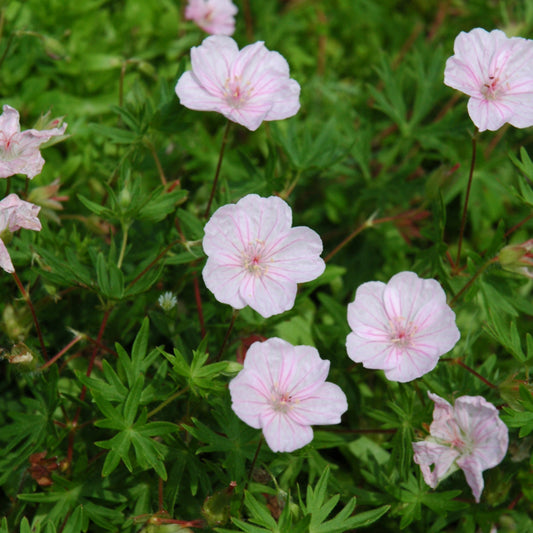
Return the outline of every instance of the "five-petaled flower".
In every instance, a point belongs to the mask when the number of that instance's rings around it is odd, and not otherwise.
[[[519,128],[533,126],[533,41],[518,37],[509,38],[500,30],[487,31],[481,28],[476,28],[467,33],[462,32],[456,37],[454,45],[454,55],[447,60],[444,76],[444,83],[469,95],[468,110],[470,117],[480,131],[489,130],[494,131],[507,123]]]
[[[42,130],[31,129],[20,132],[19,115],[17,110],[8,105],[3,105],[3,112],[0,116],[0,178],[6,178],[16,174],[24,174],[31,179],[40,173],[45,162],[39,151],[39,146],[54,137],[63,135],[67,126],[66,122],[57,128]]]
[[[422,279],[412,272],[402,272],[393,276],[387,284],[378,281],[364,283],[357,289],[354,302],[348,304],[348,321],[352,331],[347,338],[346,344],[349,357],[356,362],[360,362],[367,368],[384,370],[387,378],[392,381],[407,382],[424,375],[435,367],[440,356],[452,349],[461,336],[455,322],[455,315],[446,302],[446,295],[437,281],[433,279]]]
[[[11,194],[0,201],[0,267],[9,273],[14,273],[15,270],[5,244],[11,240],[11,234],[21,228],[39,231],[41,230],[41,223],[37,217],[40,207],[20,199],[16,194]]]
[[[317,350],[310,346],[294,346],[279,338],[273,338],[252,344],[247,353],[243,369],[229,384],[232,401],[232,408],[238,417],[253,428],[262,429],[267,445],[275,452],[290,452],[300,448],[312,441],[313,437],[312,425],[326,425],[340,423],[342,414],[347,410],[347,401],[345,395],[338,385],[325,381],[329,371],[330,361],[321,359]]]
[[[430,487],[435,488],[440,481],[459,468],[463,470],[467,482],[471,488],[476,502],[479,503],[484,484],[482,472],[499,464],[505,456],[508,445],[508,429],[499,417],[498,410],[481,396],[464,396],[457,398],[453,407],[447,401],[435,394],[428,392],[429,397],[435,404],[432,423],[430,427],[430,435],[423,441],[413,443],[414,461],[419,464],[425,481]]]
[[[231,0],[189,0],[185,10],[185,19],[193,21],[202,29],[206,32],[213,35],[224,35],[231,36],[235,30],[235,16],[238,10]]]
[[[232,121],[240,124],[253,131],[264,121],[285,119],[296,114],[300,106],[299,100],[300,86],[296,81],[290,78],[288,62],[277,52],[269,51],[261,41],[240,49],[232,38],[218,35],[206,38],[199,47],[192,47],[191,52],[192,71],[185,72],[179,79],[175,89],[182,105],[194,110],[219,112]]]
[[[326,267],[320,256],[322,249],[322,241],[316,232],[307,227],[292,227],[292,212],[288,204],[277,196],[263,198],[251,193],[234,204],[223,205],[213,215],[204,228],[203,248],[208,258],[202,273],[205,284],[218,301],[240,309],[248,305],[266,318],[291,309],[294,305],[298,283],[310,281],[321,275]]]

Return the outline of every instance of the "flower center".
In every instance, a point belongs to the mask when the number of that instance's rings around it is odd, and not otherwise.
[[[278,389],[277,386],[274,386],[271,392],[270,403],[272,408],[277,412],[284,414],[290,411],[294,407],[298,400],[293,400],[292,396],[287,392],[283,392]]]
[[[256,241],[249,243],[245,248],[242,254],[243,268],[252,275],[261,277],[265,274],[268,268],[265,264],[264,251],[265,245],[264,241],[256,240]]]
[[[484,95],[487,100],[493,100],[497,99],[502,92],[502,85],[499,81],[499,77],[493,75],[489,75],[488,79],[481,89],[482,94]]]
[[[18,151],[16,150],[17,142],[13,140],[13,135],[6,138],[4,134],[0,132],[0,159],[4,161],[12,161],[18,157]]]
[[[400,348],[410,347],[412,344],[412,340],[417,330],[416,325],[411,322],[407,322],[404,317],[396,317],[389,322],[390,330],[389,338],[391,342]]]
[[[231,78],[227,78],[225,84],[224,83],[225,98],[228,104],[235,109],[241,108],[249,99],[253,89],[249,81],[243,82],[239,76],[235,76]]]

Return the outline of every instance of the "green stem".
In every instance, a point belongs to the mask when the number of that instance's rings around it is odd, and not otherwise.
[[[225,335],[222,345],[218,353],[215,361],[218,362],[221,358],[225,349],[226,345],[232,330],[237,316],[239,312],[237,309],[234,309],[230,323]]]
[[[204,218],[208,219],[212,203],[216,189],[223,159],[225,148],[227,142],[228,134],[230,127],[231,123],[228,119],[223,135],[222,142],[214,178],[212,187],[206,210],[204,214]]]
[[[456,304],[459,298],[471,287],[474,282],[488,267],[490,265],[497,261],[497,256],[488,261],[479,268],[473,275],[470,279],[452,299],[449,303],[449,306],[452,307]]]
[[[468,181],[465,199],[462,216],[458,244],[457,257],[455,266],[456,270],[459,269],[461,252],[462,244],[466,222],[467,211],[469,199],[476,159],[476,155],[477,139],[478,129],[476,128],[473,135],[472,140],[472,156],[471,161]]]
[[[117,269],[121,269],[124,257],[127,244],[128,234],[129,228],[129,224],[125,223],[121,223],[123,232],[123,236],[122,241],[119,257],[117,263]]]
[[[187,386],[172,395],[151,411],[147,414],[147,419],[151,418],[154,415],[165,407],[173,401],[189,390],[189,386]]]
[[[301,170],[298,170],[295,177],[291,183],[289,185],[280,195],[281,198],[285,200],[289,197],[292,192],[297,184],[301,176],[302,172]]]

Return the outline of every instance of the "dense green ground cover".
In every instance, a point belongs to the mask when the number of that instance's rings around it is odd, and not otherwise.
[[[47,354],[43,352],[28,305],[11,275],[0,271],[0,444],[0,532],[180,531],[177,521],[216,531],[344,532],[368,524],[377,531],[533,531],[532,443],[533,409],[529,371],[533,357],[531,279],[502,267],[501,248],[531,239],[533,198],[532,129],[503,128],[477,135],[477,158],[460,261],[455,260],[475,129],[466,111],[466,98],[443,84],[443,72],[457,33],[477,27],[502,29],[510,36],[533,37],[533,4],[526,1],[241,0],[234,37],[241,47],[259,40],[284,55],[301,87],[301,110],[291,119],[265,123],[253,133],[236,124],[231,126],[213,209],[252,193],[283,196],[293,209],[294,224],[312,227],[323,239],[327,269],[319,279],[301,286],[293,310],[265,319],[249,308],[241,310],[226,340],[233,310],[215,299],[202,283],[204,217],[226,121],[220,114],[191,111],[180,105],[174,90],[177,78],[190,67],[189,50],[207,35],[183,18],[183,5],[176,0],[14,0],[0,3],[0,102],[20,110],[22,129],[31,128],[46,111],[68,123],[68,139],[43,149],[45,169],[28,184],[21,176],[0,180],[0,198],[13,191],[42,206],[42,232],[19,231],[8,246],[17,273],[34,306]],[[328,380],[340,385],[350,405],[341,425],[316,428],[314,442],[295,452],[274,454],[264,444],[256,455],[261,433],[240,421],[233,412],[226,384],[240,370],[236,355],[256,337],[280,337],[292,343],[314,346],[331,364]],[[388,279],[402,270],[440,281],[456,314],[462,339],[431,373],[407,384],[388,381],[381,372],[354,364],[346,355],[346,307],[362,282]],[[485,487],[480,504],[475,504],[462,472],[453,473],[434,490],[425,485],[410,444],[427,436],[433,409],[427,390],[451,401],[461,395],[481,395],[496,406],[509,429],[509,449],[502,464],[484,473]],[[166,312],[157,301],[166,290],[176,295],[177,305]],[[33,362],[19,364],[14,354],[32,352]],[[58,192],[41,188],[60,180]]]

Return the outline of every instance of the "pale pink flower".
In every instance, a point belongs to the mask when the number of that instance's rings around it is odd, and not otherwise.
[[[191,48],[192,71],[185,72],[179,79],[175,89],[182,105],[193,110],[215,111],[253,131],[257,129],[263,121],[284,119],[295,115],[300,106],[299,100],[300,86],[295,80],[290,79],[288,62],[277,52],[269,51],[261,41],[240,49],[232,38],[218,35],[207,37],[200,46]]]
[[[251,193],[234,204],[223,205],[213,215],[204,228],[203,248],[208,258],[202,273],[205,284],[218,301],[231,305],[234,309],[240,309],[248,305],[266,318],[291,309],[294,305],[298,283],[310,281],[321,275],[326,267],[320,256],[323,244],[317,233],[307,227],[292,227],[292,212],[288,204],[278,197],[263,198]]]
[[[507,123],[519,128],[533,126],[533,41],[518,37],[509,38],[500,30],[487,31],[481,28],[476,28],[467,33],[462,32],[456,37],[454,45],[454,55],[447,60],[444,76],[444,84],[459,90],[471,97],[468,102],[468,113],[479,131],[489,130],[494,131]]]
[[[508,428],[499,418],[498,410],[481,396],[462,396],[457,399],[453,407],[448,402],[437,395],[428,392],[429,398],[435,402],[433,421],[430,427],[430,435],[423,441],[413,443],[414,461],[419,464],[425,481],[432,488],[436,488],[439,482],[459,468],[463,470],[467,482],[471,488],[476,502],[479,503],[484,484],[482,472],[499,464],[505,456],[508,445]],[[434,465],[433,471],[430,466]]]
[[[406,382],[424,375],[435,367],[440,356],[452,349],[460,337],[460,333],[455,323],[455,315],[446,302],[446,295],[437,281],[433,279],[422,279],[412,272],[402,272],[393,276],[387,284],[375,281],[365,283],[358,287],[354,301],[348,305],[348,321],[352,331],[348,336],[346,344],[349,357],[356,362],[360,362],[367,368],[384,370],[386,378],[393,381]]]
[[[329,371],[330,362],[321,359],[317,350],[310,346],[294,346],[279,338],[272,338],[262,342],[256,342],[249,347],[242,371],[229,383],[232,402],[232,408],[238,417],[253,428],[262,429],[267,445],[275,452],[290,452],[302,447],[312,441],[313,435],[312,425],[327,425],[340,423],[342,414],[348,409],[345,393],[336,385],[325,381]]]
[[[40,173],[45,162],[39,151],[39,146],[54,137],[63,135],[67,126],[66,122],[58,128],[40,130],[32,129],[20,132],[19,115],[17,110],[8,105],[3,105],[3,112],[0,116],[0,178],[5,178],[17,174],[24,174],[31,179]]]
[[[15,272],[15,270],[5,244],[11,240],[11,234],[21,228],[37,231],[41,231],[41,223],[37,217],[40,207],[22,200],[15,194],[11,194],[0,201],[0,267],[9,273]]]
[[[231,0],[189,0],[185,10],[185,19],[194,21],[201,29],[210,34],[231,36],[235,30],[235,16],[238,10]]]

